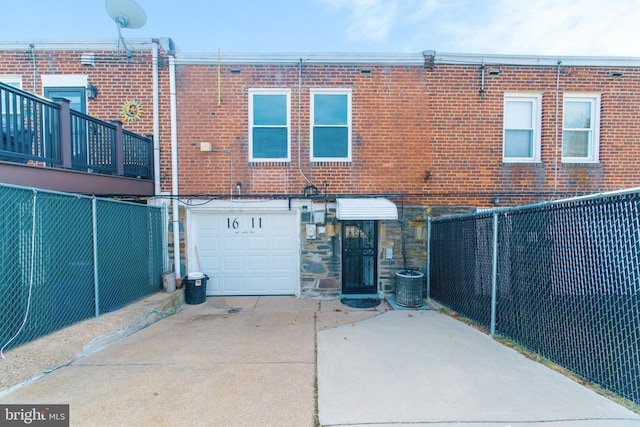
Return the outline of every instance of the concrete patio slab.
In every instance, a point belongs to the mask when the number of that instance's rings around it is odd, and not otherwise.
[[[640,427],[640,416],[624,408],[546,367],[529,359],[463,323],[435,311],[391,311],[355,324],[318,332],[318,399],[320,424],[324,426],[341,426],[458,425],[507,426],[511,425],[614,426]]]

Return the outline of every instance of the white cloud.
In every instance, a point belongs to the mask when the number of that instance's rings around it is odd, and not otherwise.
[[[453,47],[458,52],[558,55],[621,56],[640,56],[640,44],[633,43],[640,38],[640,26],[637,22],[640,17],[640,4],[635,0],[538,0],[534,2],[523,3],[509,0],[502,0],[492,3],[491,10],[475,11],[484,18],[475,20],[466,18],[463,23],[443,29],[443,44]]]
[[[332,16],[343,23],[343,28],[338,30],[347,42],[359,49],[363,46],[367,48],[417,52],[427,49],[450,52],[468,53],[554,55],[621,56],[640,56],[640,0],[538,0],[527,2],[516,0],[495,0],[489,1],[467,0],[316,0],[334,11]]]
[[[374,41],[378,42],[386,39],[395,20],[398,6],[398,0],[320,0],[320,2],[326,4],[331,8],[338,11],[345,10],[347,14],[347,22],[348,26],[346,30],[347,38],[351,41]]]
[[[405,19],[407,23],[411,25],[418,24],[433,17],[441,7],[438,0],[420,0],[407,1],[403,2],[404,10],[406,17]]]

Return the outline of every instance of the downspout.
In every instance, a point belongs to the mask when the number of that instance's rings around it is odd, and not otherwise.
[[[174,257],[174,271],[177,277],[181,277],[180,250],[179,215],[179,210],[178,197],[179,193],[178,182],[178,158],[177,135],[177,113],[176,90],[175,63],[175,57],[172,51],[169,55],[170,98],[171,146],[171,164],[172,186],[171,190],[172,202],[172,218]]]
[[[153,68],[152,75],[153,81],[152,85],[153,95],[153,141],[154,185],[154,193],[157,197],[161,192],[160,167],[160,148],[159,125],[159,84],[158,53],[159,41],[157,38],[152,40],[153,42]]]
[[[560,85],[560,78],[562,61],[558,59],[556,73],[555,98],[555,128],[554,132],[555,140],[554,165],[554,190],[552,198],[553,200],[557,194],[558,188],[558,157],[563,154],[558,152],[559,148],[559,139],[558,135],[559,127],[559,107]]]

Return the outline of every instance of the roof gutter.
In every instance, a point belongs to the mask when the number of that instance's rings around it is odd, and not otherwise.
[[[422,53],[426,61],[435,64],[468,65],[478,65],[482,64],[489,65],[539,66],[557,67],[559,60],[563,66],[605,66],[636,67],[640,66],[640,58],[636,57],[609,57],[587,56],[561,56],[519,55],[493,54],[475,54],[453,53],[438,53],[432,50],[425,50]]]

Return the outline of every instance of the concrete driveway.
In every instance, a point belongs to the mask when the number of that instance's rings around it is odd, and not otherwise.
[[[71,426],[270,426],[279,427],[350,426],[524,426],[619,426],[640,427],[640,416],[624,408],[504,346],[467,325],[435,311],[393,310],[385,303],[373,309],[351,309],[337,301],[307,301],[289,297],[211,297],[201,305],[183,305],[176,314],[150,325],[132,318],[114,332],[97,337],[75,357],[33,380],[0,393],[0,404],[70,404]],[[8,351],[2,374],[12,374],[12,367],[64,347],[54,335],[55,345],[47,345],[45,339]],[[142,302],[100,318],[100,322],[113,324]],[[142,325],[137,332],[131,330],[131,325]],[[137,317],[149,318],[142,309]]]
[[[387,310],[386,304],[370,310],[349,309],[338,301],[309,301],[288,297],[235,297],[231,298],[208,298],[204,304],[182,306],[178,312],[98,351],[86,353],[33,381],[0,396],[0,404],[70,404],[71,426],[234,426],[313,427],[316,423],[316,334],[318,330],[345,324],[350,325]],[[60,346],[60,339],[48,336],[48,340],[37,342],[7,352],[7,360],[0,363],[18,364],[27,363],[20,355],[30,358],[47,357],[47,342]],[[123,313],[114,312],[104,316],[99,323],[116,321]],[[95,321],[88,321],[85,328],[95,328]],[[75,330],[83,331],[82,325],[76,325]],[[39,346],[40,354],[32,351]],[[124,328],[136,321],[131,319]],[[12,371],[5,366],[5,373]]]

